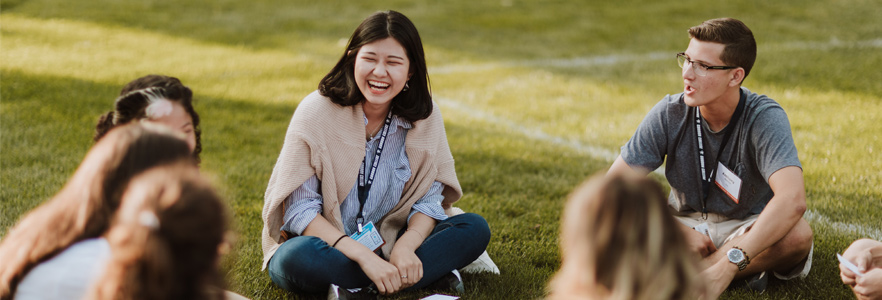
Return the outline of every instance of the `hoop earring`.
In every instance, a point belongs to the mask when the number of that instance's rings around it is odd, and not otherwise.
[[[409,82],[406,82],[404,87],[402,91],[408,91],[409,87]]]

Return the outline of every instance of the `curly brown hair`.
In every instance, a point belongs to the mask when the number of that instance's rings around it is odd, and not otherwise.
[[[115,101],[114,109],[100,116],[96,126],[96,131],[93,139],[95,143],[111,129],[117,126],[129,123],[132,121],[146,118],[146,109],[149,103],[147,97],[140,93],[131,93],[135,91],[155,87],[161,88],[160,93],[166,98],[181,104],[192,119],[196,144],[193,154],[197,164],[201,161],[200,154],[202,150],[201,137],[200,118],[193,106],[193,92],[177,78],[168,76],[151,74],[131,81],[121,90],[120,95]]]

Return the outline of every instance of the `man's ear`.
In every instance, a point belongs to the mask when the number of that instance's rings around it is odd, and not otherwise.
[[[737,86],[741,86],[740,85],[745,77],[745,71],[744,69],[739,67],[739,68],[734,69],[730,74],[730,81],[728,85],[733,87]]]

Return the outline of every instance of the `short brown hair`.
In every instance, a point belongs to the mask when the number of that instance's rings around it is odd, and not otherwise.
[[[749,74],[755,61],[757,52],[755,40],[751,30],[741,21],[733,18],[719,18],[705,21],[699,25],[692,27],[688,30],[690,37],[700,41],[720,43],[725,46],[720,58],[726,65],[742,67],[745,71],[744,79]]]

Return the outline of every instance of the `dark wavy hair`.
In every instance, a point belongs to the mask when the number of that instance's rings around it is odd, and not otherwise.
[[[146,118],[146,109],[149,103],[145,94],[131,92],[153,87],[162,88],[158,91],[163,97],[181,104],[191,117],[196,143],[193,153],[194,158],[198,165],[200,161],[200,154],[202,150],[201,137],[200,118],[193,106],[192,91],[177,78],[168,76],[151,74],[131,81],[120,91],[120,97],[116,99],[113,110],[106,113],[99,118],[93,140],[96,142],[111,129],[120,125],[126,124],[132,121]]]
[[[354,76],[355,59],[361,47],[372,42],[392,37],[402,45],[408,57],[410,64],[409,72],[412,76],[408,82],[409,89],[402,91],[392,99],[391,107],[392,113],[411,122],[427,118],[433,110],[430,86],[422,43],[418,31],[412,22],[405,15],[391,10],[375,13],[366,18],[356,29],[350,39],[347,47],[337,64],[321,81],[318,89],[322,95],[330,98],[334,103],[344,106],[355,105],[365,100],[364,96],[357,87]]]

